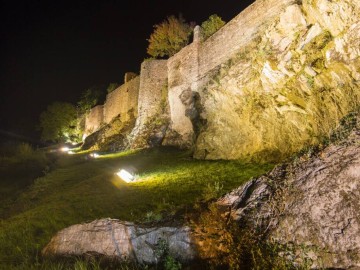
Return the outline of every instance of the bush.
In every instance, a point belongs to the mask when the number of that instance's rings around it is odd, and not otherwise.
[[[203,35],[204,41],[216,32],[223,26],[225,25],[225,21],[222,20],[222,18],[215,14],[213,14],[205,21],[201,24],[201,27],[203,31]]]
[[[189,39],[191,35],[193,29],[192,24],[187,24],[182,17],[177,18],[172,15],[165,20],[161,23],[154,26],[154,32],[150,36],[149,40],[149,45],[147,49],[147,53],[151,56],[156,58],[157,57],[172,56],[178,52],[189,43]]]

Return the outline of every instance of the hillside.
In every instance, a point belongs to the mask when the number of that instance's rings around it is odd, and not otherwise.
[[[185,211],[190,212],[205,200],[212,199],[232,189],[252,177],[263,173],[273,166],[269,165],[259,165],[225,161],[200,161],[192,159],[187,152],[166,148],[104,155],[97,159],[92,159],[86,154],[67,155],[61,154],[54,168],[43,177],[39,178],[32,184],[12,203],[10,207],[0,212],[1,221],[0,226],[0,269],[48,269],[58,264],[43,262],[39,252],[57,231],[73,224],[80,223],[96,219],[109,217],[138,222],[162,221],[167,222]],[[137,168],[139,180],[135,183],[128,185],[114,174],[121,168],[130,165]]]

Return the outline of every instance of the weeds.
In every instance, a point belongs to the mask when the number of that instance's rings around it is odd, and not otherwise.
[[[294,269],[303,270],[310,269],[310,265],[308,261],[304,260],[300,265],[294,265],[289,257],[294,251],[288,246],[279,244],[275,242],[265,242],[262,236],[256,231],[234,221],[226,219],[215,204],[210,204],[208,211],[202,212],[199,219],[193,220],[193,224],[196,235],[196,241],[198,244],[198,249],[201,259],[207,263],[207,269],[242,269],[265,270],[296,270]]]

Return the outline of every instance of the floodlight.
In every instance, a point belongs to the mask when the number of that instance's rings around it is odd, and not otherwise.
[[[120,170],[120,171],[115,174],[117,175],[124,181],[128,183],[133,181],[135,180],[135,176],[133,175],[129,172],[123,169]]]
[[[70,150],[69,147],[62,147],[60,150],[63,152],[68,152]]]

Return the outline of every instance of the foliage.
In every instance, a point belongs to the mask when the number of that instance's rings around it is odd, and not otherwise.
[[[86,112],[87,112],[99,102],[101,97],[102,97],[103,93],[100,88],[96,87],[92,87],[84,91],[81,95],[81,97],[79,101],[78,100],[78,105],[79,113],[82,114]]]
[[[221,196],[223,191],[223,185],[219,182],[215,182],[211,184],[209,183],[204,190],[203,197],[204,200],[207,201],[212,199],[217,198]]]
[[[0,145],[0,152],[4,155],[0,157],[0,217],[3,210],[7,209],[8,206],[12,204],[14,199],[18,197],[20,193],[33,183],[36,178],[43,175],[49,171],[50,167],[50,160],[43,150],[35,149],[28,143],[9,143]]]
[[[155,252],[155,255],[159,263],[163,264],[164,270],[180,270],[181,268],[181,263],[175,260],[169,253],[169,244],[163,239],[159,239],[157,245]]]
[[[200,258],[208,264],[208,269],[243,269],[266,270],[293,270],[297,269],[306,270],[310,268],[306,260],[303,265],[294,266],[288,259],[286,255],[291,255],[291,247],[280,245],[274,242],[269,242],[265,243],[257,232],[246,227],[245,224],[239,224],[235,221],[225,218],[222,212],[218,208],[214,203],[209,206],[207,211],[202,212],[199,218],[196,214],[192,219],[193,227],[196,233],[198,248]],[[281,256],[282,253],[286,256]]]
[[[9,270],[21,264],[23,269],[41,269],[32,266],[36,263],[36,256],[57,231],[71,225],[104,217],[113,217],[121,220],[136,221],[143,221],[146,217],[148,212],[152,211],[154,216],[160,213],[166,218],[170,208],[177,212],[183,209],[192,209],[194,203],[200,199],[208,184],[222,183],[224,192],[231,190],[243,183],[253,176],[259,175],[270,169],[271,165],[244,164],[238,161],[203,161],[190,158],[190,153],[170,148],[157,149],[116,153],[104,155],[97,159],[87,159],[85,154],[66,155],[61,156],[51,172],[40,178],[18,197],[7,210],[7,218],[0,221],[0,270],[3,263]],[[120,168],[126,166],[135,166],[138,170],[139,179],[135,183],[127,184],[120,180],[114,173]],[[0,208],[0,216],[3,214]],[[171,266],[171,258],[168,263]]]
[[[205,40],[215,33],[216,32],[223,26],[225,25],[225,21],[222,20],[222,18],[215,14],[213,14],[205,21],[201,24],[202,31],[204,40]]]
[[[77,114],[75,106],[69,103],[61,102],[55,102],[49,105],[45,111],[41,113],[40,118],[40,127],[42,131],[41,136],[42,141],[53,141],[58,142],[70,138],[73,134],[75,130],[76,126]]]
[[[193,30],[192,24],[188,24],[181,16],[178,18],[172,15],[167,18],[166,20],[161,23],[154,26],[154,32],[150,36],[148,40],[149,44],[147,50],[148,54],[153,57],[157,57],[172,56],[179,51],[189,43],[189,39]]]
[[[119,87],[120,84],[118,83],[110,83],[107,88],[107,93],[109,93],[113,91],[118,87]]]

